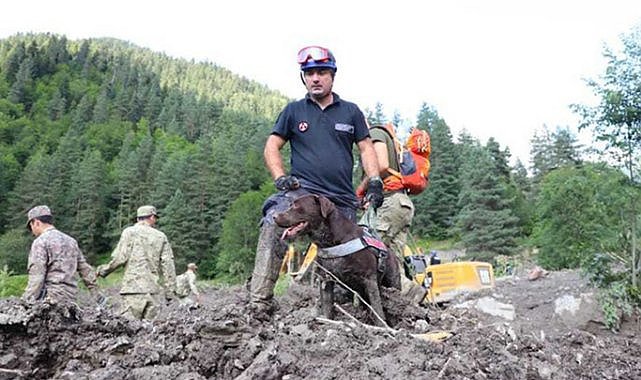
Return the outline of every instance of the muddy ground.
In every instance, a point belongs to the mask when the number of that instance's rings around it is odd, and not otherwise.
[[[641,338],[639,321],[629,317],[618,334],[606,330],[597,318],[582,316],[562,317],[554,312],[556,300],[567,295],[578,297],[593,292],[575,272],[552,272],[539,280],[529,281],[524,277],[512,277],[498,281],[495,289],[470,295],[445,307],[416,308],[398,302],[394,293],[387,294],[386,309],[393,331],[365,327],[339,312],[334,323],[315,319],[315,287],[293,284],[285,295],[278,298],[280,308],[269,322],[250,319],[247,308],[247,294],[244,288],[205,289],[203,305],[195,310],[175,304],[166,306],[154,322],[130,321],[115,314],[112,308],[99,308],[86,299],[81,300],[81,317],[68,309],[47,305],[27,306],[16,298],[0,300],[0,378],[111,379],[473,379],[641,379]],[[513,306],[513,318],[481,311],[469,305],[489,299],[499,302],[507,309]],[[451,333],[450,337],[438,342],[426,341],[415,334],[442,330]],[[369,317],[349,303],[341,305],[346,312],[364,321]],[[115,290],[111,290],[113,305],[119,302]]]

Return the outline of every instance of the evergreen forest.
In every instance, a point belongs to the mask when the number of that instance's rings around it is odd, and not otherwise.
[[[187,262],[198,262],[202,276],[229,282],[243,282],[252,272],[262,202],[275,190],[262,158],[263,145],[280,110],[292,99],[215,64],[174,58],[115,39],[68,40],[65,36],[46,34],[21,34],[0,41],[0,265],[15,274],[25,273],[31,237],[25,228],[26,212],[35,205],[46,204],[54,210],[56,227],[76,238],[90,263],[96,265],[107,261],[124,227],[132,224],[139,205],[154,204],[161,214],[158,227],[167,234],[176,258],[177,271],[182,271]],[[432,146],[430,184],[427,190],[413,198],[416,210],[411,232],[420,243],[448,239],[464,249],[467,257],[492,261],[500,271],[499,263],[528,249],[536,249],[538,262],[547,269],[583,268],[602,286],[621,290],[619,298],[638,297],[639,256],[637,244],[639,204],[638,161],[641,144],[641,33],[637,28],[622,38],[624,50],[603,52],[609,63],[602,76],[587,83],[601,101],[597,106],[573,105],[583,121],[579,127],[592,131],[598,143],[583,147],[567,126],[543,127],[532,137],[530,162],[510,164],[510,151],[492,138],[483,143],[465,131],[455,136],[436,109],[425,102],[415,118],[415,126],[430,132]],[[400,114],[387,121],[380,104],[365,113],[371,123],[396,122]]]

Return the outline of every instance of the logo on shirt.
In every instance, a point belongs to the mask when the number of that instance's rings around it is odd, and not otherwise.
[[[298,125],[298,127],[299,131],[304,132],[308,129],[309,126],[307,122],[305,121],[301,121]]]

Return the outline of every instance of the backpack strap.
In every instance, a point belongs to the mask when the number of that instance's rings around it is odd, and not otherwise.
[[[402,161],[402,154],[403,148],[400,142],[392,132],[387,128],[392,128],[392,125],[389,123],[385,125],[378,125],[371,127],[378,129],[383,130],[391,139],[393,143],[395,153],[394,157],[394,161],[395,167],[400,170],[400,166]],[[402,178],[400,172],[389,167],[387,168],[388,174],[400,179]]]

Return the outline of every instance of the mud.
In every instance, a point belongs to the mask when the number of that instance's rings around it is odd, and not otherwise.
[[[569,379],[641,379],[641,342],[638,319],[628,319],[619,333],[612,333],[597,322],[589,322],[579,327],[572,327],[551,312],[557,295],[590,292],[589,287],[573,272],[554,272],[536,282],[514,277],[498,282],[496,289],[468,296],[457,303],[489,296],[514,306],[516,312],[513,320],[490,315],[474,309],[453,306],[420,308],[401,303],[393,290],[385,293],[385,310],[392,325],[390,330],[362,326],[369,314],[349,303],[340,305],[346,313],[337,313],[337,322],[316,319],[316,288],[293,284],[286,295],[278,297],[279,309],[269,322],[254,321],[248,314],[246,290],[239,287],[204,290],[204,305],[195,309],[175,304],[165,306],[157,319],[151,322],[132,321],[116,314],[113,307],[101,308],[88,299],[81,299],[79,309],[42,304],[28,305],[15,298],[0,300],[0,379],[241,379]],[[452,336],[440,342],[425,341],[415,335],[428,331],[448,331]],[[117,304],[117,294],[110,298]]]

